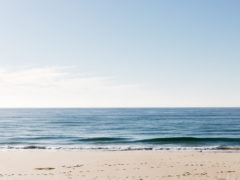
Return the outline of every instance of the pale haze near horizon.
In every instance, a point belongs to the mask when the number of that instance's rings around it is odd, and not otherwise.
[[[240,107],[240,69],[240,22],[240,2],[232,0],[228,1],[217,0],[209,1],[139,1],[135,0],[131,1],[76,1],[56,0],[50,1],[10,0],[0,2],[0,107]]]

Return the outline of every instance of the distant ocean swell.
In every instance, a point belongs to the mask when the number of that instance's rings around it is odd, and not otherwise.
[[[132,140],[128,138],[120,138],[102,137],[96,137],[92,138],[84,138],[75,140],[73,141],[95,143],[97,144],[102,143],[110,144],[113,143],[118,143],[116,144],[122,143],[133,144],[137,143],[150,144],[159,145],[172,144],[176,144],[189,145],[193,144],[198,145],[217,144],[215,143],[226,144],[239,145],[240,147],[240,138],[222,138],[224,137],[216,138],[207,138],[187,137],[172,137],[160,138],[156,138],[137,140]]]
[[[174,145],[178,144],[186,146],[199,145],[214,145],[219,144],[223,145],[226,144],[231,145],[240,146],[240,138],[233,138],[215,137],[217,138],[212,137],[206,138],[208,137],[197,138],[199,137],[177,137],[155,138],[135,140],[129,138],[106,137],[104,137],[79,138],[67,137],[66,137],[65,140],[68,139],[69,143],[76,144],[81,144],[85,143],[92,144],[99,144],[97,145],[106,144],[117,144],[115,145],[127,144],[132,145],[132,144],[153,145]],[[65,138],[61,137],[30,137],[28,138],[14,138],[15,141],[7,142],[1,142],[0,145],[5,145],[22,144],[27,143],[30,141],[34,142],[35,140],[35,144],[39,144],[39,142],[37,141],[44,140],[52,140],[53,142],[58,139],[60,141]]]

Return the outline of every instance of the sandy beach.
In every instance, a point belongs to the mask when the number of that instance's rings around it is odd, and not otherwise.
[[[240,180],[240,153],[190,152],[108,152],[45,152],[0,152],[0,179],[15,179],[19,180],[24,179],[28,180],[37,179],[65,180],[72,179],[76,180],[83,179],[126,179],[143,180],[147,179],[151,180],[164,179],[196,180],[194,179],[229,180]]]

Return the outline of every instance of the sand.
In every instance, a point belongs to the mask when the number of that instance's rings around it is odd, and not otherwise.
[[[190,152],[109,152],[47,152],[41,151],[39,152],[0,152],[0,179],[33,180],[70,180],[68,179],[77,180],[94,179],[113,180],[118,179],[127,180],[131,179],[138,180],[154,180],[161,179],[171,180],[175,179],[180,180],[211,180],[240,180],[240,153],[222,153]]]

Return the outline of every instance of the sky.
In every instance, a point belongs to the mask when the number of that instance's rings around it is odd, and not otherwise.
[[[9,0],[0,2],[0,107],[240,107],[240,20],[240,0],[140,0],[51,0]]]

